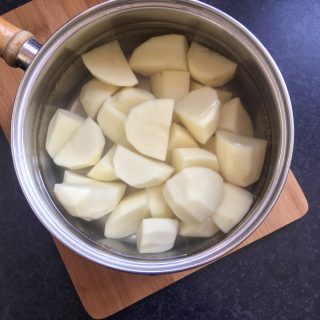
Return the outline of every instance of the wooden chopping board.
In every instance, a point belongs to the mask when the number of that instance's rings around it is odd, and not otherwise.
[[[104,318],[171,284],[198,270],[196,269],[173,274],[154,276],[145,276],[125,273],[102,267],[79,256],[54,239],[66,267],[83,305],[91,317],[98,319]],[[23,6],[4,15],[5,18],[16,25],[32,32],[39,42],[43,42],[60,26],[69,19],[91,6],[100,2],[96,0],[35,0]],[[290,172],[284,189],[276,205],[266,220],[254,233],[235,250],[239,249],[302,217],[308,211],[308,205],[302,191],[292,173]],[[10,138],[10,122],[14,98],[23,74],[22,70],[9,68],[0,60],[0,124],[9,140]]]

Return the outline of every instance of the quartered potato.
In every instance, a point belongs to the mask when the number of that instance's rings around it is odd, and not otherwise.
[[[142,220],[145,218],[151,217],[149,207],[146,191],[142,190],[131,194],[127,196],[122,199],[117,207],[109,216],[105,226],[105,230],[104,235],[108,238],[117,239],[127,237],[133,234],[135,234]]]
[[[221,176],[214,171],[207,168],[197,167],[191,167],[181,171],[166,182],[163,191],[164,197],[176,216],[184,222],[188,224],[194,224],[203,222],[214,213],[216,209],[221,203],[223,194],[223,180]]]
[[[118,180],[120,179],[116,176],[113,164],[113,157],[116,149],[116,145],[113,145],[107,152],[98,162],[88,173],[87,176],[93,179],[99,180],[102,181],[113,181]]]
[[[84,121],[84,119],[78,115],[75,114],[63,109],[57,109],[54,115],[49,124],[47,133],[46,142],[46,149],[50,156],[54,157],[59,150],[70,140],[72,136]]]
[[[131,145],[142,154],[159,160],[165,160],[166,158],[169,138],[170,126],[171,126],[174,103],[173,99],[157,99],[155,100],[148,101],[134,107],[129,113],[125,122],[125,130],[126,136]]]
[[[220,111],[220,101],[215,90],[208,87],[204,87],[191,92],[175,104],[174,112],[192,135],[198,142],[205,144],[217,129]]]
[[[206,143],[207,144],[202,145],[201,147],[206,150],[212,153],[216,154],[216,139],[215,135],[211,137]]]
[[[144,188],[156,186],[161,184],[169,178],[172,174],[174,170],[172,167],[162,162],[145,157],[139,154],[121,146],[117,146],[113,159],[114,166],[116,175],[123,181],[129,185],[136,188]]]
[[[187,224],[183,222],[181,222],[180,226],[179,233],[181,236],[190,237],[199,237],[204,238],[211,237],[216,234],[219,230],[218,226],[215,224],[211,218],[208,218],[208,219],[201,223],[191,224]]]
[[[136,234],[138,252],[143,253],[157,253],[164,252],[169,250],[173,247],[178,231],[179,224],[177,220],[173,219],[161,218],[151,218],[147,219],[143,219],[141,224]]]
[[[102,105],[106,99],[119,89],[119,87],[112,85],[106,83],[100,80],[92,79],[82,86],[82,88],[79,97],[80,102],[87,115],[92,118],[94,118]]]
[[[94,49],[82,55],[82,59],[85,65],[91,73],[94,76],[98,79],[112,85],[119,86],[133,86],[138,83],[137,79],[135,75],[132,71],[126,59],[117,40],[111,42],[100,47]]]
[[[73,184],[90,185],[101,185],[102,182],[92,179],[77,173],[67,170],[65,170],[63,179],[63,183]]]
[[[246,136],[253,137],[253,127],[252,122],[248,113],[244,108],[239,98],[235,98],[230,101],[226,103],[221,106],[219,122],[218,127],[220,129],[225,130],[242,135]]]
[[[220,205],[211,217],[214,222],[223,232],[227,233],[235,226],[239,223],[249,210],[252,204],[253,200],[253,195],[246,190],[236,186],[228,183],[224,183],[224,189],[222,201]]]
[[[157,218],[170,218],[174,215],[171,209],[166,202],[163,195],[163,185],[162,185],[154,187],[146,188],[148,199],[149,206],[152,217]]]
[[[138,88],[132,88],[128,87],[130,88],[124,88],[115,94],[112,98],[112,102],[113,106],[125,114],[128,114],[133,107],[144,102],[155,99],[155,96],[150,92],[144,89]]]
[[[92,220],[98,219],[114,210],[125,193],[126,186],[122,183],[106,183],[97,185],[62,183],[60,184],[56,184],[54,188],[54,193],[56,197],[61,204],[72,216],[81,218],[89,221]]]
[[[53,159],[56,164],[64,167],[70,169],[79,169],[88,167],[96,164],[100,160],[103,150],[105,143],[105,139],[101,129],[91,118],[87,118],[80,126],[75,132],[71,138],[55,155]]]
[[[190,74],[188,71],[166,70],[167,71],[162,71],[154,75],[150,78],[151,88],[154,95],[158,98],[169,98],[177,101],[183,97],[189,92],[190,82]]]
[[[186,168],[191,167],[203,167],[208,168],[217,172],[219,172],[219,165],[218,160],[216,155],[206,150],[199,148],[177,148],[172,151],[171,160],[171,164],[175,169],[178,172]]]
[[[161,71],[168,70],[188,70],[187,55],[188,45],[186,36],[175,34],[166,35],[153,37],[143,43],[134,50],[129,60],[129,64],[134,71],[145,76],[151,76]]]
[[[187,55],[189,69],[191,74],[192,78],[201,83],[208,86],[219,87],[224,85],[234,77],[237,67],[235,63],[218,53],[211,50],[195,42],[192,42]]]
[[[227,182],[240,186],[245,187],[257,181],[260,177],[265,158],[267,144],[266,140],[242,136],[226,131],[218,130],[216,134],[216,144],[217,156],[219,161],[221,174]]]

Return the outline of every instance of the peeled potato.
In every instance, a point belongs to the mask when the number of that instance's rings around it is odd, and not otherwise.
[[[151,88],[154,95],[158,98],[169,98],[177,101],[183,97],[189,92],[190,82],[190,74],[188,71],[166,70],[167,71],[162,71],[152,76],[150,80],[151,82]]]
[[[216,130],[218,125],[220,108],[220,102],[216,92],[214,89],[207,87],[203,87],[188,94],[176,103],[174,110],[175,113],[196,140],[202,144],[206,143]]]
[[[167,204],[164,198],[163,193],[163,185],[159,185],[161,186],[151,187],[146,189],[150,210],[152,217],[157,218],[170,218],[174,215],[171,209]]]
[[[267,142],[266,140],[242,136],[226,131],[218,130],[216,134],[216,149],[222,175],[226,181],[239,186],[245,187],[259,180],[263,166],[266,152]]]
[[[115,143],[126,146],[131,146],[127,140],[125,132],[124,126],[126,119],[126,115],[122,112],[115,108],[112,102],[112,98],[110,97],[106,99],[106,100],[100,110],[97,117],[97,121],[101,128],[105,136]]]
[[[54,157],[54,161],[57,165],[65,167],[71,169],[79,169],[88,167],[96,164],[100,160],[103,150],[105,143],[105,139],[102,132],[100,127],[90,118],[87,118],[80,126],[76,131],[69,141],[62,147]]]
[[[119,89],[117,86],[111,85],[96,79],[94,79],[87,82],[82,88],[79,97],[80,102],[88,116],[94,118],[102,105],[106,99]]]
[[[84,119],[80,117],[80,116],[63,109],[57,109],[54,115],[49,124],[47,133],[46,142],[46,149],[50,156],[54,157],[59,150],[70,140],[72,136],[79,127],[83,123]]]
[[[208,86],[215,86],[219,87],[222,86],[233,78],[237,69],[237,65],[233,62],[220,54],[209,49],[195,42],[192,42],[187,55],[189,69],[192,77],[197,81]]]
[[[128,140],[134,148],[144,155],[160,160],[165,160],[167,152],[171,122],[174,105],[174,101],[171,99],[159,99],[155,100],[147,101],[134,107],[129,113],[125,122],[125,132]]]
[[[179,218],[187,224],[192,224],[201,223],[211,216],[222,201],[223,191],[223,179],[219,174],[207,168],[195,167],[191,167],[181,171],[166,182],[163,190],[164,198],[175,214]]]
[[[177,235],[179,225],[178,221],[174,219],[160,218],[151,218],[147,219],[143,219],[141,224],[136,234],[138,252],[143,253],[158,253],[167,251],[171,249],[174,245],[175,240]]]
[[[193,224],[187,224],[183,222],[180,225],[179,233],[181,236],[192,237],[203,237],[201,238],[211,237],[219,231],[219,229],[215,223],[213,222],[211,218],[208,218],[208,219],[201,223]]]
[[[207,144],[202,145],[202,148],[212,153],[216,154],[216,138],[217,137],[213,136],[205,143]]]
[[[94,76],[100,80],[112,85],[119,86],[135,86],[138,82],[136,77],[132,71],[124,55],[117,40],[111,42],[100,47],[94,49],[82,55],[82,59],[84,63],[89,70],[92,74]]]
[[[179,125],[175,123],[172,123],[170,130],[168,146],[168,151],[172,151],[173,149],[180,148],[194,148],[199,146],[196,142],[188,132],[186,129]]]
[[[132,69],[136,72],[145,76],[151,76],[163,70],[188,70],[187,57],[188,44],[185,36],[176,34],[165,35],[153,37],[143,43],[134,50],[129,62]]]
[[[135,234],[142,220],[146,218],[150,217],[150,213],[147,196],[145,191],[138,191],[127,196],[122,199],[117,207],[109,216],[105,226],[105,230],[104,235],[108,238],[117,239],[127,237],[133,234]]]
[[[115,152],[116,146],[115,144],[114,146],[109,149],[107,153],[103,156],[95,166],[88,172],[87,176],[94,179],[104,181],[112,181],[120,179],[116,176],[114,169],[113,162],[113,157]]]
[[[193,80],[191,80],[190,83],[190,92],[204,87],[205,85],[199,83]]]
[[[114,210],[117,205],[124,194],[126,188],[124,184],[120,183],[105,183],[102,185],[93,185],[62,183],[55,185],[54,190],[55,195],[63,207],[73,216],[88,220],[88,221],[98,219]]]
[[[73,184],[90,185],[98,185],[102,183],[100,182],[95,180],[87,177],[80,174],[78,174],[68,170],[65,170],[63,179],[63,183]]]
[[[126,114],[128,114],[133,107],[146,101],[147,101],[155,99],[154,95],[148,91],[140,88],[124,88],[121,90],[113,96],[112,101],[113,104],[115,108]]]
[[[235,98],[230,101],[222,105],[220,112],[220,115],[218,127],[220,129],[225,130],[242,135],[252,137],[253,135],[253,127],[252,122],[248,113],[244,108],[239,98]]]
[[[177,148],[172,151],[171,161],[171,165],[174,167],[177,172],[189,167],[203,167],[208,168],[217,172],[219,172],[219,165],[218,160],[216,155],[206,150],[199,148]]]
[[[253,195],[246,190],[228,183],[224,183],[224,190],[223,197],[222,201],[220,205],[214,213],[211,218],[223,232],[227,233],[235,226],[239,223],[249,210],[252,204],[253,200]]]
[[[147,158],[128,149],[121,146],[117,146],[113,159],[115,173],[121,180],[125,182],[132,187],[141,188],[151,187],[156,186],[161,184],[165,181],[170,177],[174,170],[171,166],[161,162]]]

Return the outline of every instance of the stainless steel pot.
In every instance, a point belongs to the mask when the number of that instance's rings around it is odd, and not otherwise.
[[[82,256],[105,266],[125,271],[150,274],[173,272],[195,267],[218,259],[237,246],[255,230],[269,213],[276,201],[287,177],[293,149],[293,120],[290,99],[283,79],[275,63],[267,51],[255,37],[241,24],[221,11],[200,2],[188,0],[183,1],[163,0],[165,1],[117,0],[100,4],[82,13],[64,25],[39,49],[35,40],[30,40],[30,34],[22,34],[14,42],[22,45],[22,49],[16,50],[18,64],[27,70],[18,91],[12,117],[12,151],[16,172],[24,193],[30,205],[44,226],[57,238],[67,246]],[[218,51],[237,62],[240,66],[236,78],[231,84],[232,89],[242,98],[254,122],[256,136],[267,138],[269,143],[266,161],[261,179],[251,189],[255,196],[254,205],[243,221],[227,235],[220,234],[210,239],[178,239],[174,249],[165,253],[154,255],[140,255],[136,249],[132,238],[117,241],[103,238],[103,220],[89,223],[81,221],[68,215],[57,203],[52,193],[53,184],[62,180],[62,172],[54,166],[44,149],[45,136],[49,120],[57,107],[67,108],[78,103],[76,98],[81,86],[90,76],[81,61],[81,54],[101,44],[117,38],[126,54],[130,53],[136,46],[151,36],[172,32],[185,34],[189,40],[194,40]],[[12,59],[12,51],[6,56]]]

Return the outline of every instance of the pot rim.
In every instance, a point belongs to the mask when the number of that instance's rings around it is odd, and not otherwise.
[[[69,248],[85,258],[104,266],[123,271],[146,274],[171,273],[197,267],[214,261],[225,255],[237,246],[253,233],[268,215],[275,203],[285,183],[290,166],[292,156],[294,135],[292,109],[289,95],[283,78],[276,64],[268,52],[255,36],[246,28],[236,20],[220,10],[201,2],[192,0],[176,1],[172,0],[158,1],[136,1],[115,0],[99,4],[79,14],[56,31],[42,47],[28,68],[19,87],[12,116],[11,135],[12,154],[14,165],[19,182],[26,198],[37,217],[48,230],[53,235]],[[163,7],[185,10],[187,6],[190,11],[204,12],[217,15],[235,27],[250,41],[251,51],[260,58],[264,69],[277,91],[277,100],[281,114],[281,144],[284,149],[279,158],[267,191],[257,207],[254,214],[237,230],[209,249],[188,256],[165,260],[141,260],[129,258],[107,252],[84,241],[75,233],[70,232],[64,223],[55,221],[50,213],[51,209],[43,200],[42,196],[36,192],[35,183],[32,178],[25,160],[28,156],[24,150],[23,129],[24,119],[28,106],[26,98],[30,92],[33,84],[41,70],[41,66],[52,53],[77,30],[92,21],[108,14],[118,12],[130,8]]]

